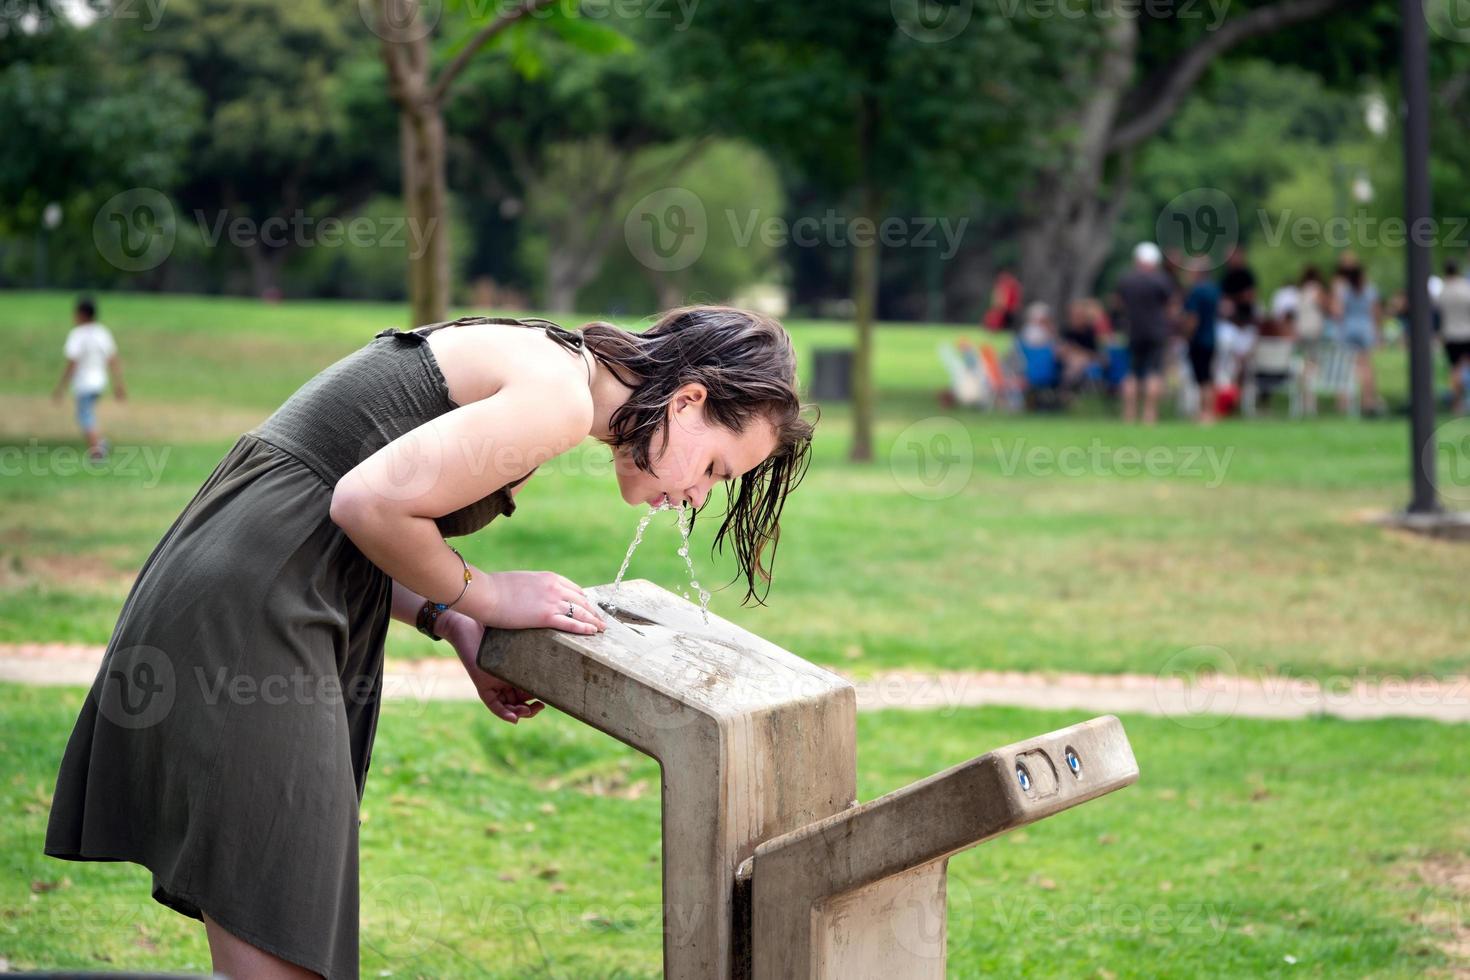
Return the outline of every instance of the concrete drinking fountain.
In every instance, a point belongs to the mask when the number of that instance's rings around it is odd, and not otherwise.
[[[958,851],[1133,783],[1139,771],[1119,720],[1106,716],[986,753],[862,805],[856,799],[856,691],[849,682],[717,616],[645,579],[586,590],[607,614],[608,630],[590,637],[551,629],[488,632],[478,654],[478,665],[577,719],[656,759],[661,764],[665,978],[718,980],[797,978],[936,978],[945,976],[945,890],[948,858]],[[899,915],[927,924],[897,936],[894,923]]]

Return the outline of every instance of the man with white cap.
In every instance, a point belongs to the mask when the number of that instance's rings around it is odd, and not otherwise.
[[[1116,290],[1126,321],[1130,359],[1129,372],[1122,381],[1123,420],[1130,423],[1137,418],[1139,383],[1143,388],[1142,420],[1146,425],[1157,422],[1157,406],[1162,387],[1161,373],[1164,353],[1169,337],[1169,326],[1176,293],[1174,283],[1161,269],[1162,256],[1158,245],[1146,241],[1138,244],[1133,251],[1133,268],[1119,280]]]

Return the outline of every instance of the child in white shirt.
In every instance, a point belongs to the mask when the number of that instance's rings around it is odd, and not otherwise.
[[[63,348],[67,364],[53,392],[53,398],[58,401],[69,379],[76,404],[76,418],[87,440],[89,458],[99,460],[106,457],[110,445],[102,436],[96,418],[95,405],[107,386],[110,372],[115,395],[119,401],[126,400],[126,395],[116,343],[107,327],[96,321],[96,307],[92,300],[84,298],[78,301],[75,310],[75,325],[68,334]]]

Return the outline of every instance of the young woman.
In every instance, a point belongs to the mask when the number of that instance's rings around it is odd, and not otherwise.
[[[474,665],[485,629],[553,628],[588,635],[606,628],[600,611],[576,583],[551,571],[482,571],[445,542],[516,511],[515,495],[534,469],[592,436],[611,448],[620,495],[631,506],[668,502],[700,510],[716,484],[726,484],[729,506],[711,547],[731,543],[752,598],[758,578],[768,584],[783,502],[807,468],[812,423],[802,418],[792,346],[779,322],[734,308],[695,307],[672,310],[642,334],[595,322],[571,332],[549,322],[468,317],[407,332],[389,328],[309,381],[264,422],[238,440],[155,547],[133,585],[62,759],[47,833],[45,853],[70,860],[133,861],[151,870],[153,898],[205,923],[215,970],[232,977],[356,977],[358,969],[358,815],[378,717],[384,647],[390,616],[452,643],[489,709],[512,724],[545,706]]]
[[[1337,339],[1353,350],[1364,410],[1368,414],[1382,414],[1384,407],[1378,395],[1372,359],[1373,350],[1377,346],[1383,315],[1382,307],[1377,289],[1368,279],[1357,257],[1352,252],[1343,252],[1336,269],[1334,299],[1339,335]],[[1345,405],[1339,404],[1339,411],[1345,410]]]

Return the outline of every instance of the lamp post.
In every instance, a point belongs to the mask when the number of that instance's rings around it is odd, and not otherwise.
[[[1427,284],[1430,266],[1430,249],[1423,232],[1430,225],[1431,211],[1428,159],[1429,146],[1427,24],[1422,0],[1401,0],[1402,49],[1401,64],[1405,110],[1404,147],[1405,221],[1410,232],[1406,243],[1410,409],[1411,497],[1406,511],[1411,515],[1435,515],[1441,510],[1435,486],[1434,405],[1432,360],[1433,346]]]

